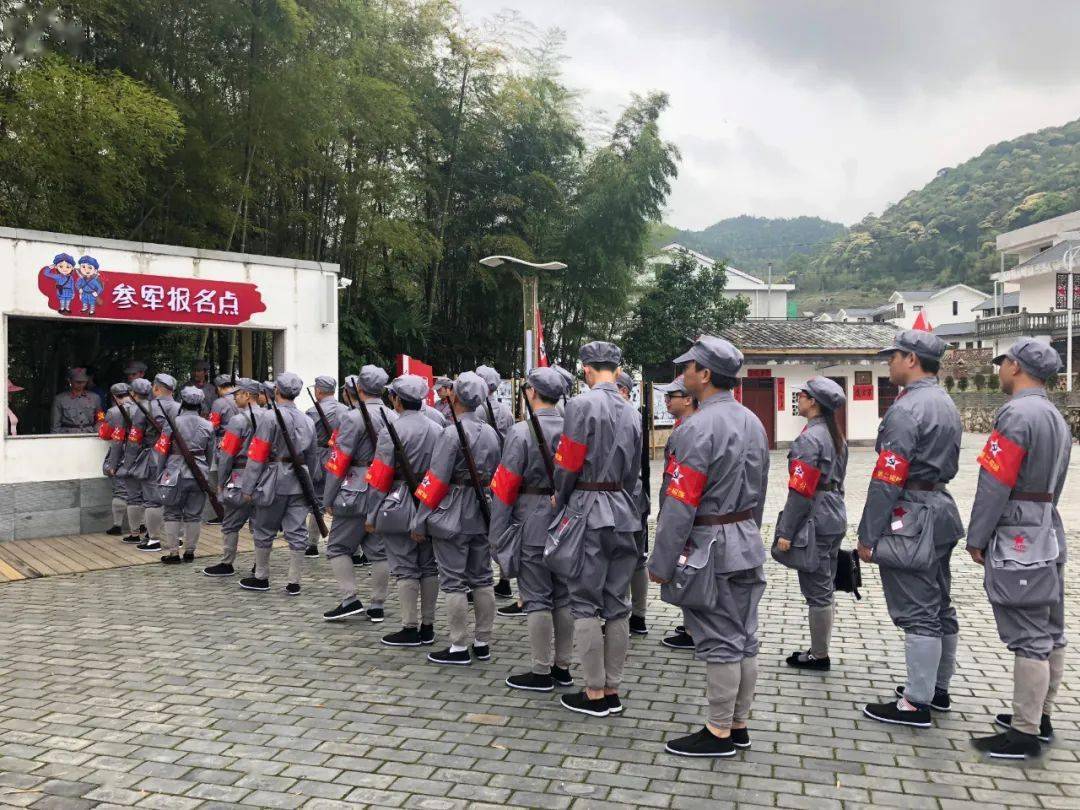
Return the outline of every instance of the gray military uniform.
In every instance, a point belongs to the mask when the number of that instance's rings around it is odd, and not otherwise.
[[[217,388],[211,379],[201,385],[195,382],[193,378],[189,378],[183,385],[177,388],[177,392],[183,388],[190,387],[198,388],[203,392],[204,398],[199,411],[204,418],[210,415],[214,401],[218,398]]]
[[[207,498],[177,447],[177,440],[167,425],[164,430],[171,440],[170,450],[158,479],[159,492],[175,487],[175,492],[163,508],[165,541],[163,548],[168,553],[178,552],[181,527],[184,535],[184,555],[194,555],[201,527],[201,517]],[[212,424],[197,411],[183,410],[175,418],[176,429],[194,457],[197,465],[204,477],[208,476],[210,455],[214,444],[214,430]]]
[[[241,480],[241,488],[244,495],[252,497],[255,506],[251,521],[256,553],[256,579],[267,579],[270,552],[274,539],[279,531],[283,533],[290,550],[288,584],[299,584],[307,542],[306,517],[311,509],[303,494],[303,488],[289,457],[286,444],[273,409],[256,412],[256,431],[248,449],[248,461]],[[293,445],[305,468],[310,471],[315,463],[315,429],[311,420],[291,400],[276,404],[290,435]]]
[[[979,480],[968,529],[967,547],[985,550],[984,577],[1000,638],[1015,655],[1013,728],[1028,734],[1038,733],[1041,714],[1051,715],[1064,670],[1065,648],[1064,567],[1067,555],[1064,527],[1057,507],[1066,479],[1071,450],[1071,436],[1066,422],[1041,387],[1019,391],[996,414],[993,433],[980,456]]]
[[[99,429],[99,436],[108,443],[102,467],[102,473],[111,478],[112,494],[111,506],[113,527],[123,527],[127,513],[127,479],[116,475],[121,463],[124,445],[127,434],[125,416],[121,414],[120,407],[115,404],[106,411],[104,422]],[[138,523],[133,527],[129,527],[132,533],[138,529]]]
[[[106,462],[114,466],[116,478],[122,481],[126,495],[127,514],[131,534],[135,535],[144,526],[145,516],[145,505],[142,488],[142,480],[136,471],[143,466],[142,461],[149,454],[153,441],[146,436],[146,420],[133,401],[130,399],[122,403],[129,420],[122,443],[113,442],[112,455]]]
[[[450,422],[449,417],[445,415],[438,409],[424,403],[421,407],[421,412],[428,418],[440,427],[446,427]]]
[[[157,499],[159,478],[165,466],[169,448],[167,436],[169,432],[167,419],[162,413],[162,408],[174,418],[179,414],[180,405],[171,395],[167,395],[149,400],[141,404],[149,413],[149,423],[143,418],[143,445],[149,448],[142,459],[142,464],[139,476],[141,482],[143,501],[145,505],[144,517],[150,542],[162,542],[164,538],[164,510]]]
[[[928,505],[933,522],[934,560],[929,570],[916,571],[880,566],[880,575],[888,609],[894,624],[904,631],[908,676],[904,696],[913,704],[929,705],[935,690],[946,691],[954,671],[958,628],[956,612],[951,602],[951,553],[964,532],[955,501],[944,486],[957,475],[962,427],[958,409],[935,377],[923,377],[906,386],[887,412],[879,428],[876,449],[881,455],[871,481],[858,532],[860,544],[874,550],[880,538],[908,515],[907,503]]]
[[[233,395],[230,393],[213,399],[208,418],[215,430],[215,435],[219,438],[223,436],[228,423],[240,410],[237,406]]]
[[[323,495],[326,478],[325,466],[331,455],[343,415],[348,411],[348,407],[332,396],[328,396],[319,402],[329,427],[329,432],[314,405],[305,412],[315,427],[316,445],[315,449],[316,465],[311,471],[312,480],[316,496],[321,506],[326,504]],[[313,515],[309,514],[307,525],[309,546],[317,546],[319,535],[317,524]]]
[[[639,556],[635,536],[642,524],[639,509],[630,494],[640,480],[641,424],[638,412],[623,399],[614,383],[602,382],[566,403],[564,427],[556,457],[556,497],[564,519],[584,521],[578,576],[566,577],[575,624],[575,647],[585,670],[586,689],[618,689],[629,639],[629,585]],[[606,632],[601,631],[601,618],[606,622]]]
[[[478,418],[489,425],[492,421],[491,416],[495,416],[493,426],[496,430],[500,443],[504,440],[506,434],[515,422],[512,411],[508,405],[500,401],[492,394],[487,399],[476,411]],[[489,413],[489,406],[492,411]]]
[[[456,427],[452,425],[443,429],[435,446],[430,464],[417,490],[420,501],[411,529],[417,533],[431,533],[439,573],[440,589],[446,596],[450,640],[451,646],[467,646],[467,591],[472,590],[476,617],[475,644],[489,644],[494,618],[494,598],[488,528],[485,524]],[[458,418],[465,435],[486,499],[486,492],[499,461],[499,439],[494,428],[480,419],[477,411],[461,413]]]
[[[247,463],[247,450],[256,428],[256,410],[249,406],[233,415],[224,426],[224,432],[217,447],[216,458],[221,498],[225,513],[221,526],[223,545],[222,564],[232,565],[236,558],[239,532],[249,520],[253,511],[253,504],[243,498],[241,483]]]
[[[78,434],[95,432],[97,418],[102,409],[100,397],[92,391],[88,390],[77,396],[70,391],[61,392],[54,397],[52,408],[51,433]]]

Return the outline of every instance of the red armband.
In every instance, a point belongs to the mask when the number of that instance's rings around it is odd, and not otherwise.
[[[977,458],[978,464],[1000,482],[1011,489],[1016,484],[1023,461],[1027,453],[1026,449],[1012,441],[1002,434],[995,430],[991,434],[985,446]]]
[[[221,413],[212,411],[209,415],[209,420],[216,431],[221,425]]]
[[[500,464],[497,469],[492,479],[491,488],[492,493],[506,505],[511,506],[516,502],[522,480],[522,476],[515,473]]]
[[[345,454],[335,447],[332,451],[327,461],[323,466],[326,471],[339,478],[345,478],[352,459],[351,455]]]
[[[555,456],[554,462],[570,472],[578,472],[582,469],[588,449],[587,444],[579,443],[571,439],[564,433],[561,437]]]
[[[248,456],[249,460],[259,463],[265,463],[269,460],[272,448],[271,443],[262,438],[256,437],[251,440],[248,450]]]
[[[789,477],[788,488],[807,498],[812,498],[816,492],[821,475],[820,470],[803,461],[793,458],[789,463]]]
[[[890,450],[882,450],[872,474],[872,480],[878,480],[891,485],[902,486],[907,482],[910,462],[902,456]]]
[[[665,475],[670,476],[674,469],[676,463],[674,455],[668,457],[664,472]]]
[[[389,491],[394,477],[394,468],[377,458],[370,463],[365,478],[366,482],[372,487],[385,494]]]
[[[170,435],[163,432],[159,436],[153,448],[157,452],[163,455],[167,455],[171,448],[172,440]]]
[[[673,467],[667,491],[667,495],[688,505],[696,508],[700,503],[707,480],[706,474],[698,471],[686,465],[676,462]]]
[[[120,425],[113,428],[110,439],[113,441],[121,442],[125,440],[126,436],[126,432],[123,426]]]
[[[431,509],[436,509],[442,501],[449,489],[449,485],[441,480],[433,471],[429,469],[414,493],[419,501]]]
[[[106,422],[103,421],[98,424],[98,435],[100,439],[107,441],[112,439],[114,431],[113,427]]]
[[[219,448],[225,455],[234,456],[238,453],[242,446],[242,438],[236,433],[230,431],[226,431],[219,444]]]
[[[339,429],[335,429],[331,434],[328,440],[328,447],[332,449],[336,447],[340,431]]]
[[[134,444],[139,444],[142,442],[144,435],[144,431],[138,427],[132,426],[128,432],[127,437],[127,441]]]

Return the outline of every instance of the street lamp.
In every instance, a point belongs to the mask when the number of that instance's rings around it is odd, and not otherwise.
[[[1063,241],[1074,242],[1066,249],[1063,259],[1065,264],[1067,276],[1066,299],[1067,322],[1066,337],[1066,391],[1071,393],[1073,385],[1073,311],[1074,307],[1073,296],[1073,276],[1075,259],[1080,252],[1080,232],[1066,232],[1061,234]]]
[[[479,260],[481,265],[494,269],[504,264],[510,265],[515,276],[522,285],[523,297],[523,341],[524,371],[526,375],[538,362],[539,341],[534,338],[536,325],[538,321],[538,275],[540,270],[549,271],[566,269],[567,264],[556,261],[541,263],[535,263],[504,255],[492,255]]]

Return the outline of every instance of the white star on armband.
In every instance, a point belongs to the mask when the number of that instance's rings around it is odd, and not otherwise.
[[[989,445],[990,454],[995,456],[1001,452],[1001,448],[1000,443],[996,440],[992,440]]]
[[[896,456],[889,454],[885,459],[885,465],[890,469],[894,469],[899,465],[899,461]]]

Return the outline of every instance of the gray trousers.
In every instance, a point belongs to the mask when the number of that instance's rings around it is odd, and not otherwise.
[[[951,555],[956,544],[955,539],[935,549],[935,565],[929,571],[907,571],[884,567],[880,568],[882,587],[889,613],[895,625],[907,633],[923,636],[939,637],[957,634],[959,629],[955,609],[951,602]]]
[[[1059,599],[1056,604],[1040,607],[1018,608],[992,605],[994,615],[1000,639],[1012,653],[1020,657],[1044,661],[1049,659],[1052,651],[1066,646],[1064,596],[1065,592],[1064,563],[1057,566],[1059,584]]]
[[[460,535],[454,538],[432,540],[433,549],[438,568],[441,590],[445,593],[463,592],[493,585],[490,545],[487,536],[482,534]]]
[[[838,554],[844,535],[843,533],[836,535],[818,535],[815,540],[819,555],[819,564],[817,569],[811,572],[797,571],[801,593],[810,607],[826,607],[833,604],[835,576],[837,567]]]
[[[729,729],[736,723],[742,725],[748,721],[755,691],[757,676],[757,655],[734,662],[724,663],[708,662],[707,667],[707,686],[706,691],[709,704],[709,724],[721,729]]]
[[[426,540],[420,543],[414,542],[409,534],[386,534],[381,536],[385,544],[385,548],[393,575],[399,580],[418,580],[438,576],[439,568],[435,559],[432,542]]]
[[[204,508],[207,500],[207,496],[193,479],[182,478],[177,484],[177,488],[182,490],[178,504],[163,507],[164,521],[193,522],[201,521]]]
[[[251,525],[255,547],[270,549],[278,532],[283,533],[291,551],[305,551],[307,547],[307,535],[305,525],[309,507],[302,494],[279,494],[269,506],[255,506],[251,519]]]
[[[249,520],[253,511],[253,505],[249,503],[243,503],[235,505],[224,502],[225,516],[221,526],[223,551],[221,562],[232,566],[236,558],[239,532]]]
[[[366,533],[364,527],[365,519],[363,515],[334,517],[328,538],[327,555],[341,594],[342,604],[347,604],[357,599],[356,577],[351,557],[364,545],[374,550],[368,556],[373,565],[372,572],[373,585],[371,607],[383,607],[388,593],[389,570],[384,543],[380,535]]]
[[[143,506],[144,504],[141,479],[127,477],[117,479],[123,483],[127,506]],[[139,528],[136,525],[135,529]]]
[[[685,628],[695,641],[695,657],[709,663],[731,663],[757,656],[759,644],[757,635],[759,602],[764,592],[766,582],[763,566],[752,569],[716,575],[717,603],[710,609],[688,608],[683,609]]]
[[[535,610],[528,613],[527,620],[533,674],[548,675],[553,665],[563,669],[569,669],[573,650],[574,629],[575,623],[567,605],[553,610]]]
[[[163,507],[154,505],[154,493],[150,488],[156,485],[151,481],[141,480],[142,499],[145,505],[144,518],[148,537],[153,541],[161,542],[163,538],[164,516]]]
[[[630,580],[640,557],[633,533],[618,532],[610,528],[586,531],[583,544],[584,561],[581,576],[566,582],[570,597],[570,606],[575,619],[600,617],[607,621],[627,618],[630,612],[629,593]]]
[[[570,598],[566,584],[549,570],[543,560],[544,547],[540,545],[531,545],[523,543],[521,548],[520,565],[517,581],[519,595],[522,600],[524,612],[529,613],[536,611],[551,611],[569,606]]]
[[[364,528],[366,519],[364,515],[346,516],[334,515],[327,540],[327,549],[326,554],[329,559],[341,556],[352,556],[356,554],[362,543],[366,533]],[[311,545],[315,543],[309,531],[309,541]],[[308,525],[314,522],[313,515]]]

